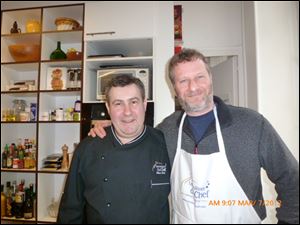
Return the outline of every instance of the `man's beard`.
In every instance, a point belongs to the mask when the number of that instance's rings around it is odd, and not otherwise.
[[[185,111],[186,113],[190,113],[201,112],[205,111],[210,107],[213,105],[213,93],[212,88],[209,94],[204,96],[202,99],[201,103],[195,104],[190,104],[180,97],[178,95],[178,100],[181,106]]]
[[[178,100],[181,106],[187,113],[192,112],[200,112],[208,108],[213,99],[213,96],[211,95],[207,96],[206,97],[202,103],[198,104],[193,104],[193,105],[188,103],[179,97]]]

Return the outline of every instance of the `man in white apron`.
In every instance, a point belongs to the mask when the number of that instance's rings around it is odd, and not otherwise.
[[[173,223],[177,224],[200,223],[260,223],[260,219],[252,206],[238,206],[239,202],[246,202],[250,200],[247,197],[237,181],[230,167],[226,156],[225,149],[218,119],[216,109],[214,106],[214,112],[219,150],[220,152],[208,155],[190,154],[181,148],[182,127],[186,114],[184,114],[180,124],[177,144],[177,148],[171,174],[171,184],[173,207]]]
[[[173,223],[193,224],[202,223],[260,223],[265,216],[265,203],[262,197],[260,179],[253,179],[258,186],[251,191],[244,187],[248,192],[248,196],[256,196],[260,199],[249,199],[239,182],[251,183],[252,176],[247,177],[247,172],[241,175],[246,177],[237,179],[232,170],[227,155],[217,111],[226,112],[224,104],[219,98],[213,98],[212,75],[203,55],[197,51],[187,49],[171,59],[169,63],[169,77],[172,82],[179,101],[185,113],[179,116],[172,115],[164,120],[158,127],[164,132],[169,152],[170,161],[175,153],[169,151],[174,147],[169,140],[174,139],[174,132],[177,128],[173,121],[180,121],[179,125],[176,150],[171,173],[171,197],[173,208]],[[240,110],[239,114],[245,114],[244,119],[245,126],[243,128],[243,121],[235,122],[240,126],[234,127],[234,117],[231,123],[226,123],[226,116],[222,115],[224,129],[228,133],[237,133],[235,137],[230,136],[224,141],[239,143],[242,147],[232,144],[228,144],[230,152],[235,152],[237,158],[247,145],[243,143],[243,138],[252,146],[256,145],[247,140],[247,131],[251,140],[259,139],[258,137],[252,138],[252,129],[256,133],[261,132],[269,134],[275,132],[270,128],[262,129],[256,126],[247,125],[247,120],[256,124],[256,120],[261,120],[259,114],[258,119],[246,110],[231,108],[230,113]],[[299,171],[297,163],[290,153],[285,151],[287,147],[278,146],[280,150],[276,157],[280,159],[283,150],[290,158],[292,166],[289,170],[290,176],[294,178],[291,191],[299,197]],[[240,163],[248,165],[245,161],[249,161],[249,170],[254,169],[249,173],[259,178],[260,167],[264,166],[256,162],[260,156],[255,152],[248,158],[241,158]],[[195,142],[193,152],[191,152],[192,146],[187,144],[185,150],[182,143],[184,124]],[[299,222],[299,200],[294,201],[290,219]],[[212,153],[210,143],[202,144],[203,136],[210,137],[211,141],[216,143]],[[278,137],[276,136],[273,141],[278,145]],[[185,133],[185,139],[188,144],[189,140]],[[249,152],[253,151],[254,147],[249,147]],[[270,177],[275,178],[270,169]],[[281,182],[288,184],[286,179]],[[261,124],[267,123],[264,119]],[[241,139],[237,137],[240,132]],[[246,169],[241,165],[241,170]],[[286,208],[284,213],[289,213]],[[213,136],[217,136],[214,142]],[[272,140],[269,140],[272,147]],[[206,149],[210,149],[208,154]],[[260,194],[255,195],[255,191]],[[199,150],[198,146],[202,146]]]
[[[231,170],[226,156],[224,143],[218,119],[216,107],[213,107],[212,90],[212,79],[206,68],[205,63],[199,59],[179,64],[173,69],[173,82],[179,101],[186,111],[181,120],[179,128],[176,154],[173,164],[171,175],[171,184],[173,207],[173,223],[259,223],[260,219],[252,206],[246,206],[242,207],[236,206],[229,206],[229,201],[247,201],[249,200],[240,186]],[[200,116],[212,110],[212,106],[213,108],[219,151],[215,153],[206,155],[192,154],[182,149],[182,130],[184,121],[187,113],[191,116]]]

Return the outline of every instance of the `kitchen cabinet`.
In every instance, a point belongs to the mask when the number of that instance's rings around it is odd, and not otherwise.
[[[146,2],[133,2],[115,1],[111,2],[101,1],[95,2],[87,2],[85,9],[85,40],[113,39],[132,38],[138,38],[153,37],[154,29],[154,17],[156,4],[154,1]]]
[[[35,143],[35,162],[32,168],[1,168],[1,184],[15,180],[19,183],[21,179],[25,179],[25,186],[29,187],[29,183],[34,183],[36,195],[35,210],[35,217],[29,220],[4,217],[0,221],[16,223],[20,222],[41,223],[52,223],[56,221],[55,215],[49,216],[49,207],[53,200],[59,204],[68,169],[44,169],[44,159],[51,154],[62,153],[62,147],[65,143],[69,148],[69,161],[76,145],[80,140],[80,120],[65,116],[61,121],[54,121],[45,119],[44,115],[59,108],[68,109],[73,108],[76,100],[81,100],[82,94],[82,72],[83,66],[82,57],[75,60],[64,59],[60,60],[50,60],[50,53],[56,49],[57,41],[61,42],[62,50],[66,52],[71,48],[83,53],[83,42],[84,4],[67,5],[2,11],[1,40],[1,147],[2,153],[6,144],[17,143],[18,139],[33,139]],[[39,46],[39,60],[15,61],[9,52],[8,45],[33,43]],[[7,119],[8,109],[13,109],[13,101],[17,99],[25,100],[29,108],[32,103],[37,106],[34,119],[28,119],[20,121],[21,117],[13,121]],[[67,17],[75,20],[81,25],[75,30],[56,30],[55,20],[59,17]],[[53,81],[51,71],[59,68],[64,72],[59,82],[64,83],[63,89],[55,90],[51,86]],[[29,20],[37,21],[40,25],[40,29],[33,32],[27,32],[26,24]],[[76,87],[67,86],[74,81],[69,78],[75,70],[77,75]],[[16,20],[20,33],[9,33]]]

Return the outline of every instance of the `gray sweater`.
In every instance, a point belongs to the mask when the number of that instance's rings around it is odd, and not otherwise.
[[[299,165],[298,163],[270,123],[260,114],[252,110],[244,108],[225,105],[221,98],[213,97],[216,105],[227,157],[232,170],[237,180],[243,189],[249,200],[263,200],[261,178],[261,167],[265,170],[270,180],[275,184],[275,188],[278,194],[277,200],[281,202],[281,207],[276,209],[279,222],[292,223],[299,223]],[[163,131],[166,142],[171,165],[173,164],[177,146],[178,128],[183,112],[177,111],[172,114],[163,121],[157,128]],[[219,149],[218,146],[214,121],[208,128],[198,146],[200,154],[210,154]],[[183,127],[182,146],[188,152],[193,153],[195,143],[192,132],[189,127],[186,119]],[[254,207],[257,213],[262,220],[266,217],[266,209],[264,205],[255,203]],[[273,201],[276,199],[264,199]]]

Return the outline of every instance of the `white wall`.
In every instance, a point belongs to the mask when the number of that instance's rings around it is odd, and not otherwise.
[[[299,162],[299,43],[299,6],[298,2],[254,2],[256,34],[257,70],[258,94],[258,109],[272,124]],[[276,200],[276,193],[274,189],[274,185],[268,180],[266,174],[263,172],[263,186],[264,196],[266,200]],[[267,207],[268,218],[265,223],[276,223],[275,214],[275,209],[271,207]]]
[[[155,29],[154,40],[155,41],[154,46],[155,46],[154,53],[155,59],[154,66],[156,69],[155,73],[156,75],[153,80],[154,88],[153,87],[155,103],[154,126],[163,121],[162,120],[170,114],[174,112],[175,106],[173,97],[169,88],[170,82],[168,86],[169,79],[167,77],[166,64],[168,60],[172,57],[174,50],[174,33],[173,29],[174,25],[173,17],[173,2],[167,1],[160,1],[156,3],[157,9],[154,18]]]
[[[228,47],[237,47],[242,45],[242,19],[241,1],[228,1],[224,2],[220,1],[198,1],[176,1],[175,4],[181,4],[183,8],[183,39],[185,47],[190,47],[200,49],[198,50],[211,48],[214,49]]]
[[[298,160],[299,160],[299,14],[299,6],[298,2],[255,2],[256,37],[257,47],[257,72],[258,86],[259,112],[263,114],[273,125]]]
[[[256,51],[255,28],[254,1],[245,1],[241,3],[244,4],[242,8],[243,12],[243,42],[244,56],[246,79],[246,89],[245,91],[247,95],[247,107],[257,111],[258,109],[258,104],[257,81],[257,74],[256,55]]]

